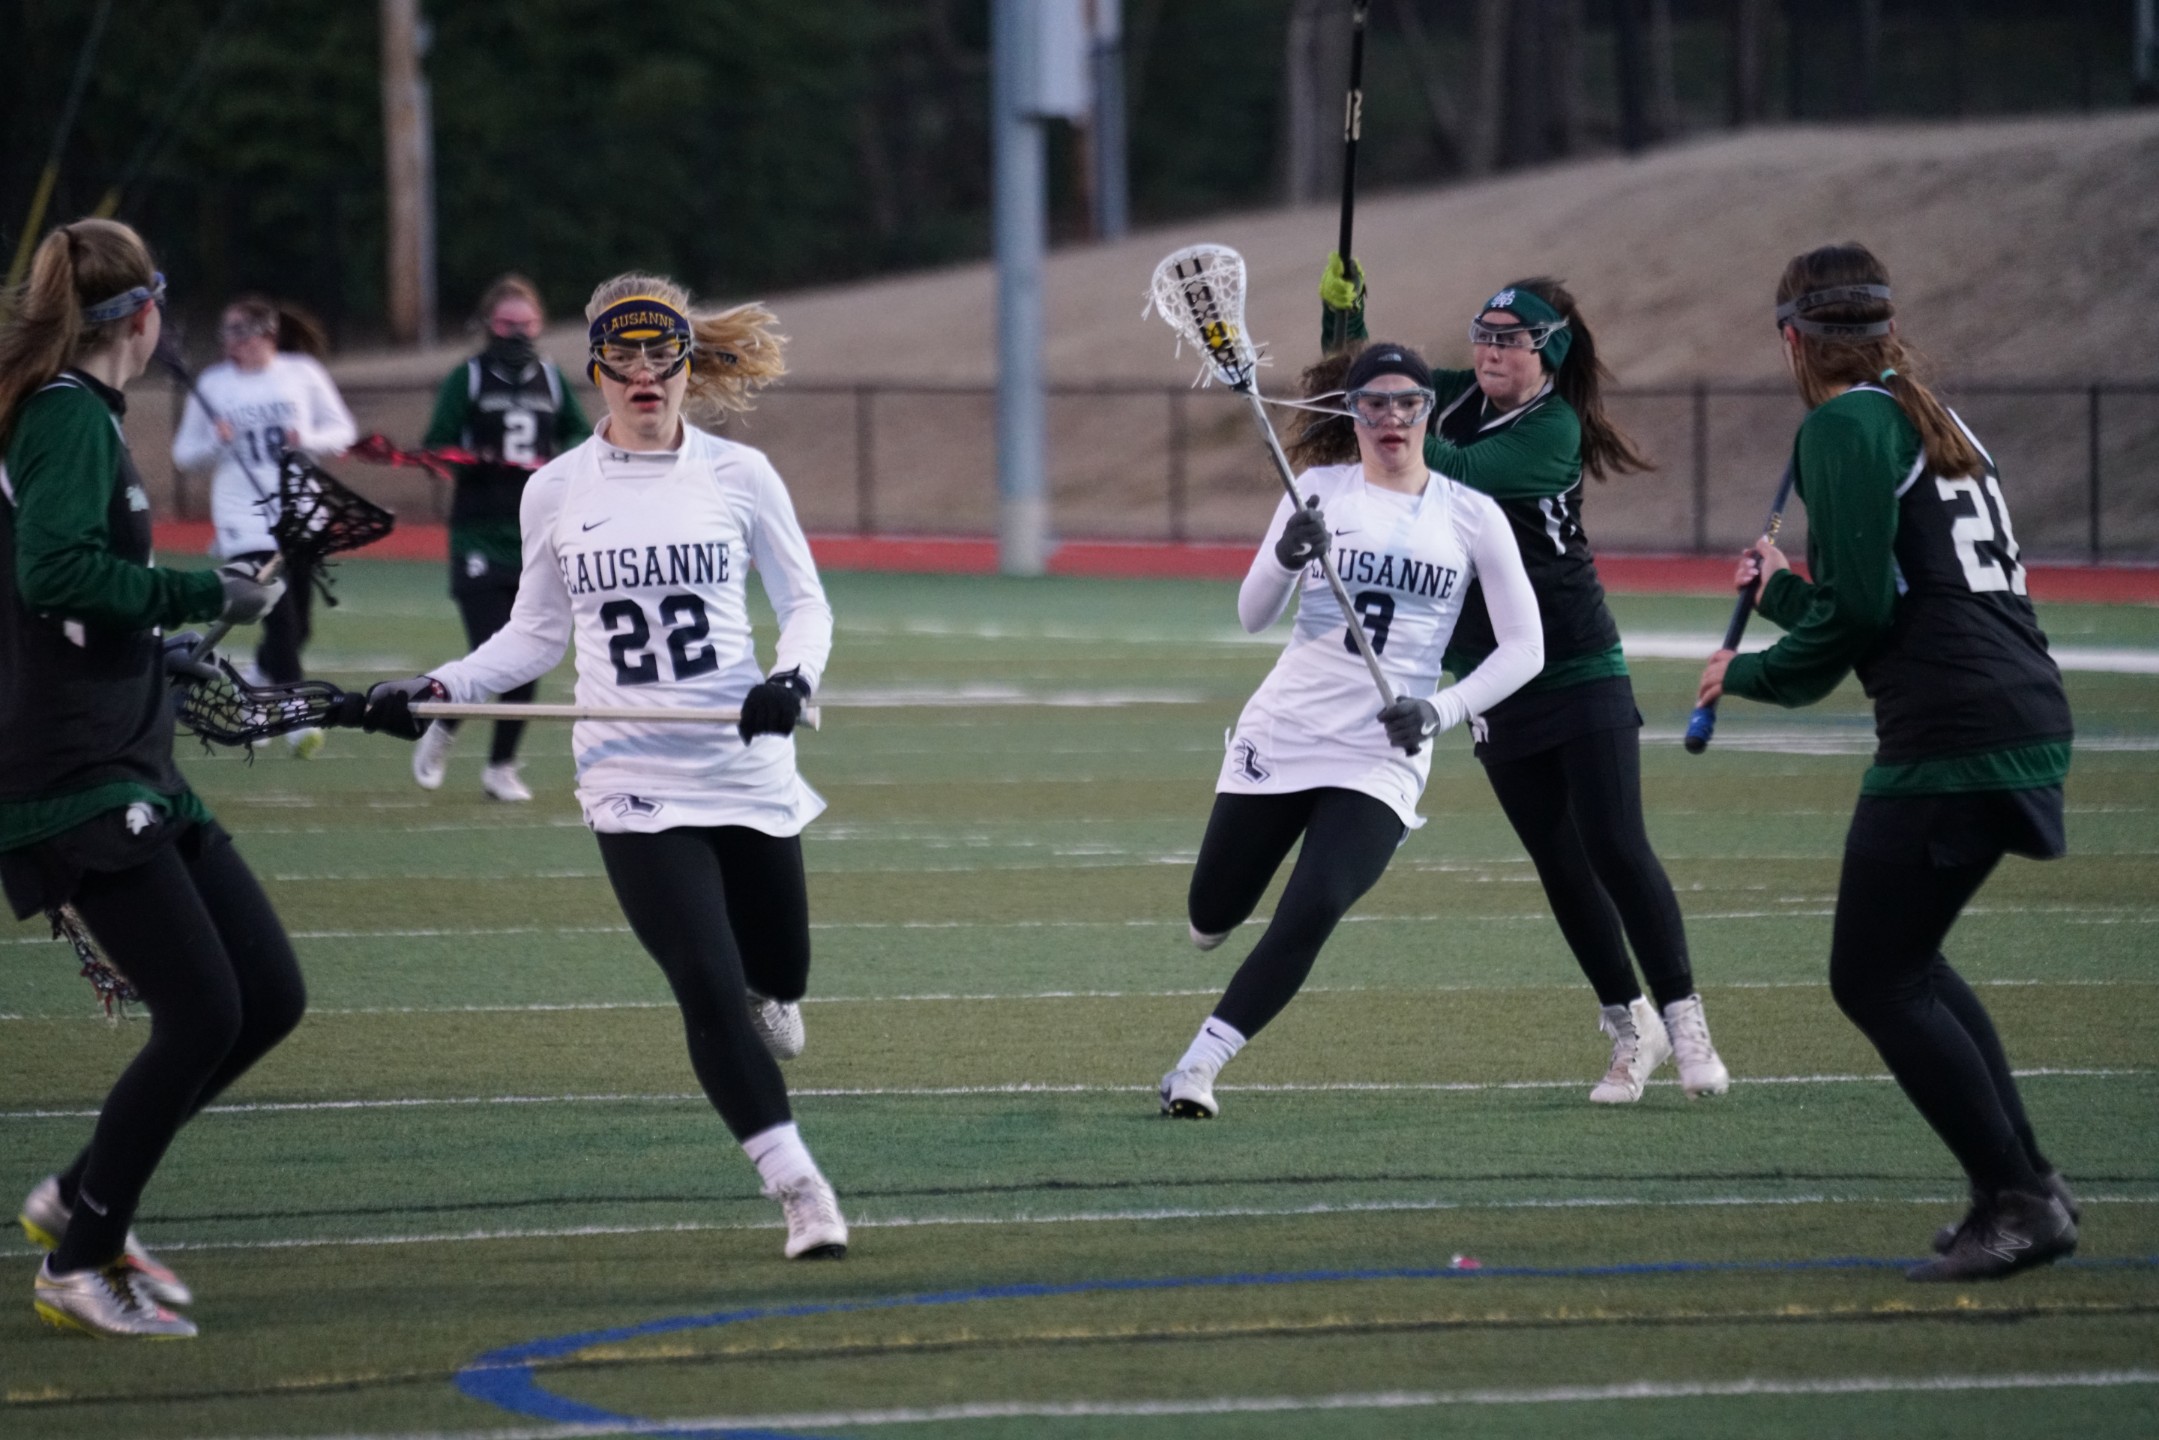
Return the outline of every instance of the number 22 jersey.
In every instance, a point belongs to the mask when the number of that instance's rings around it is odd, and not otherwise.
[[[602,432],[540,469],[526,485],[520,510],[524,566],[510,623],[468,656],[431,672],[461,702],[508,690],[550,671],[574,641],[577,703],[598,706],[736,707],[766,673],[757,662],[745,591],[753,565],[781,623],[774,671],[797,669],[814,689],[832,647],[832,615],[784,483],[763,453],[686,425],[679,451],[625,453]],[[745,746],[733,724],[580,721],[573,732],[579,796],[587,824],[604,832],[649,832],[685,826],[743,825],[777,837],[798,834],[825,804],[797,774],[793,737],[765,735]]]

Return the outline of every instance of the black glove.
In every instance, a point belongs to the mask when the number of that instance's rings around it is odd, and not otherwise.
[[[1324,515],[1314,498],[1289,518],[1275,548],[1275,554],[1279,564],[1286,570],[1301,570],[1325,552],[1331,537]]]
[[[742,703],[738,731],[746,744],[759,734],[790,735],[797,724],[812,689],[797,669],[791,669],[772,676],[748,691]]]
[[[1377,717],[1387,731],[1389,742],[1409,755],[1416,755],[1421,749],[1423,741],[1439,729],[1441,718],[1436,707],[1429,701],[1400,696],[1381,710]]]
[[[275,577],[267,581],[258,580],[255,565],[247,561],[233,561],[219,567],[217,571],[224,594],[224,606],[218,617],[219,622],[229,625],[239,625],[257,621],[279,602],[286,590],[284,579]]]
[[[370,733],[382,733],[410,740],[418,740],[432,722],[412,714],[410,707],[414,701],[446,701],[449,697],[446,688],[433,677],[424,675],[408,679],[376,683],[366,693],[360,727]]]

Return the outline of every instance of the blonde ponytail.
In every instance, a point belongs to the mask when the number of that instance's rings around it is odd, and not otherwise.
[[[132,228],[112,220],[86,219],[53,230],[36,247],[27,280],[12,294],[5,327],[0,329],[0,448],[5,446],[23,402],[77,359],[102,347],[128,329],[131,317],[86,327],[81,319],[84,308],[152,282],[154,266],[146,246]]]

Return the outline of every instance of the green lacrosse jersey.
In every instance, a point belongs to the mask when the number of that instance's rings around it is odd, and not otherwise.
[[[1503,412],[1494,409],[1477,384],[1473,371],[1441,371],[1432,374],[1439,399],[1425,445],[1428,466],[1494,498],[1507,518],[1538,600],[1545,641],[1545,667],[1521,692],[1531,695],[1627,674],[1616,624],[1611,616],[1582,521],[1583,482],[1579,416],[1549,385],[1523,405]],[[1468,674],[1497,647],[1481,587],[1473,581],[1443,663],[1456,679]]]
[[[1815,409],[1800,427],[1793,453],[1795,488],[1808,507],[1811,582],[1784,570],[1766,584],[1757,609],[1789,633],[1767,650],[1734,658],[1725,677],[1726,692],[1789,707],[1814,703],[1855,670],[1875,709],[1878,749],[1862,793],[1894,796],[2060,785],[2068,771],[2073,727],[2061,677],[2035,616],[1997,469],[1971,432],[1984,464],[1973,476],[1945,477],[1931,472],[1916,430],[1892,395],[1874,386],[1859,386]]]
[[[515,586],[522,562],[518,519],[524,485],[536,468],[587,436],[591,426],[557,366],[537,357],[513,366],[485,350],[446,376],[439,388],[435,408],[423,443],[429,446],[457,445],[481,457],[480,463],[454,467],[455,482],[449,518],[449,539],[454,587],[500,585]]]
[[[0,465],[0,756],[0,851],[15,850],[51,838],[102,813],[141,801],[196,819],[209,818],[173,765],[174,715],[168,700],[159,628],[212,619],[223,609],[222,586],[214,571],[187,572],[152,566],[150,504],[120,432],[123,396],[93,378],[71,370],[24,401]]]

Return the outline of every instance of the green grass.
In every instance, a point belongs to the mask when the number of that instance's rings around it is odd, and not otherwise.
[[[804,769],[832,806],[807,835],[816,947],[807,1053],[787,1069],[799,1119],[857,1229],[843,1265],[784,1263],[774,1208],[694,1085],[663,982],[624,928],[572,799],[567,731],[536,726],[527,747],[537,804],[513,811],[479,796],[480,734],[465,737],[442,792],[416,790],[402,744],[341,733],[316,763],[183,753],[182,764],[264,878],[307,968],[313,1009],[300,1031],[174,1145],[139,1222],[197,1286],[202,1338],[181,1346],[98,1345],[45,1332],[24,1303],[0,1313],[4,1429],[50,1437],[546,1433],[546,1425],[460,1394],[452,1377],[493,1347],[724,1311],[751,1317],[584,1346],[541,1366],[547,1390],[614,1414],[677,1418],[984,1406],[1281,1401],[1276,1412],[1014,1415],[873,1427],[835,1421],[801,1433],[1018,1437],[1663,1434],[2148,1434],[2159,1336],[2159,993],[2159,677],[2072,673],[2080,732],[2066,861],[2005,863],[1952,935],[1950,954],[1995,1011],[2049,1150],[2088,1198],[2081,1261],[1990,1287],[1921,1289],[1877,1261],[1913,1256],[1961,1203],[1958,1173],[1821,983],[1842,837],[1870,733],[1856,686],[1806,713],[1730,705],[1709,755],[1678,751],[1695,665],[1637,662],[1652,833],[1678,887],[1718,1042],[1740,1081],[1726,1098],[1690,1104],[1669,1084],[1616,1112],[1583,1101],[1605,1057],[1593,1005],[1465,743],[1442,746],[1421,829],[1327,949],[1305,994],[1231,1069],[1215,1124],[1163,1122],[1150,1093],[1259,929],[1204,957],[1184,942],[1183,895],[1227,725],[1276,647],[1237,633],[1227,585],[832,576],[839,626],[826,731],[802,742]],[[27,923],[0,932],[0,1194],[20,1193],[71,1153],[147,1024],[103,1025],[64,951]],[[340,570],[343,606],[319,616],[312,663],[340,681],[410,672],[463,649],[436,567],[354,563]],[[2061,644],[2159,649],[2159,609],[2051,607],[2041,617]],[[1721,601],[1624,597],[1623,629],[1715,634]],[[2071,1388],[1913,1391],[1925,1379],[2145,1372],[2146,1381]],[[1402,1408],[1310,1409],[1304,1401],[1381,1393]],[[0,1258],[27,1290],[33,1252],[15,1243]]]

